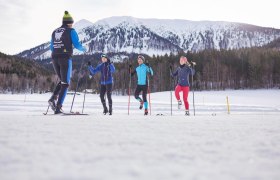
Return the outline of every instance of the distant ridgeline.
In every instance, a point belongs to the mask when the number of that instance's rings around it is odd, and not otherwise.
[[[32,93],[40,93],[44,92],[50,88],[53,84],[55,77],[52,72],[41,66],[35,61],[22,58],[15,56],[11,56],[0,53],[0,93],[21,93],[25,92]]]

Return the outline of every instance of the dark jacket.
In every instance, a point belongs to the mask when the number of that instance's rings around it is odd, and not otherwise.
[[[185,65],[181,65],[174,71],[176,72],[171,73],[171,76],[176,77],[174,76],[178,76],[178,85],[183,86],[190,86],[189,79],[189,75],[193,75],[195,74],[195,70],[192,68],[184,64]]]
[[[68,58],[72,56],[73,52],[73,44],[75,48],[81,51],[86,51],[86,50],[81,44],[79,41],[79,39],[76,31],[75,30],[75,29],[67,27],[66,25],[62,25],[61,27],[56,29],[52,34],[52,40],[51,38],[50,48],[52,52],[52,58],[60,58],[64,57]]]

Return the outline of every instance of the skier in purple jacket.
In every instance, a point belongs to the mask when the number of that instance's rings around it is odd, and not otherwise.
[[[171,76],[176,77],[174,76],[178,76],[178,81],[177,85],[175,89],[175,95],[178,102],[178,107],[179,109],[182,104],[182,102],[180,98],[180,92],[183,91],[183,99],[185,107],[185,115],[189,116],[189,109],[188,96],[190,83],[189,82],[189,75],[194,75],[195,71],[190,65],[186,57],[185,56],[181,56],[180,59],[180,66],[174,71],[176,72],[171,73]]]

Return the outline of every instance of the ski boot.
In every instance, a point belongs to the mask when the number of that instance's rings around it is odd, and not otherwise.
[[[148,109],[145,109],[144,114],[144,115],[148,115]]]
[[[140,108],[140,110],[143,109],[143,105],[144,103],[141,99],[140,104],[139,110]]]
[[[59,114],[63,113],[62,107],[63,106],[58,104],[55,109],[54,114]]]
[[[109,115],[112,115],[112,105],[109,105]]]
[[[51,108],[55,113],[56,109],[56,104],[57,96],[51,96],[51,97],[48,101],[48,103]]]
[[[108,112],[108,109],[106,105],[106,103],[102,103],[103,107],[103,113],[105,116]]]
[[[107,106],[106,108],[104,108],[103,113],[105,116],[108,112]]]
[[[189,110],[186,110],[185,112],[185,116],[190,116]]]
[[[178,100],[178,109],[180,109],[182,104],[182,101],[180,100]]]

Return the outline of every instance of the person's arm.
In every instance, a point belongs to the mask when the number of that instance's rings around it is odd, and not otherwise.
[[[80,42],[79,43],[79,38],[77,33],[73,28],[71,31],[71,36],[72,42],[75,48],[81,51],[85,52],[86,50],[86,48],[82,46]]]
[[[148,62],[146,63],[145,64],[147,68],[147,72],[151,74],[152,77],[153,75],[153,71]]]
[[[113,64],[111,62],[110,67],[110,72],[113,73],[115,72],[115,68]]]
[[[174,77],[178,75],[178,67],[175,72],[171,72],[171,76]]]
[[[151,67],[149,65],[147,71],[148,72],[151,74],[152,77],[154,74],[154,73]]]
[[[195,69],[194,68],[190,68],[191,70],[191,75],[194,75],[195,73]]]
[[[89,70],[91,75],[95,75],[97,72],[101,71],[101,64],[99,65],[95,68],[94,68],[91,66],[92,65],[88,66],[88,70]]]
[[[194,75],[195,74],[195,70],[194,67],[196,66],[196,62],[191,61],[192,65],[191,67],[190,65],[191,71],[191,75]]]

